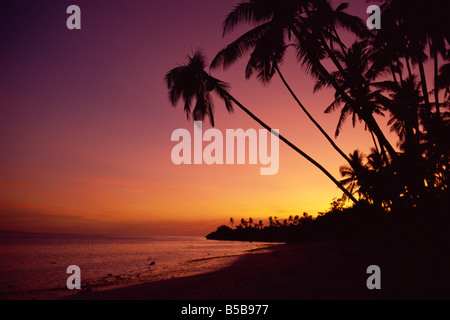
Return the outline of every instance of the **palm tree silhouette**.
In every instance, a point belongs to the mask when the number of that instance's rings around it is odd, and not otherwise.
[[[274,225],[274,221],[272,216],[269,216],[268,220],[269,222],[269,227],[272,227]]]
[[[447,98],[450,92],[450,63],[446,63],[440,68],[439,73],[439,80],[438,78],[440,88],[445,90],[445,98]],[[448,55],[450,58],[450,51],[449,49]]]
[[[332,146],[348,163],[350,160],[312,116],[301,102],[281,72],[280,68],[292,34],[298,34],[300,16],[308,5],[308,1],[300,1],[292,0],[280,2],[274,0],[270,1],[264,0],[252,0],[239,3],[227,17],[224,23],[223,35],[229,33],[238,25],[244,22],[250,24],[259,24],[258,26],[247,32],[218,53],[211,65],[212,69],[222,65],[225,70],[245,53],[252,50],[246,69],[245,75],[248,80],[255,72],[262,82],[269,82],[276,72],[280,79],[296,102],[309,119],[313,123]],[[345,21],[345,25],[349,25],[348,16],[342,13],[340,6],[332,17]],[[339,44],[343,47],[341,40]]]
[[[280,225],[280,223],[277,216],[274,216],[273,220],[274,220],[275,225],[278,226]]]
[[[345,80],[346,85],[358,86],[358,82],[351,78],[346,72],[333,49],[334,44],[338,44],[345,56],[345,46],[337,33],[336,26],[343,27],[360,36],[367,35],[367,31],[361,19],[345,13],[348,4],[341,4],[334,10],[328,1],[324,0],[309,1],[305,0],[292,0],[280,2],[275,0],[251,0],[241,3],[228,15],[224,23],[224,34],[233,30],[235,26],[243,22],[251,24],[257,24],[257,26],[230,44],[217,55],[212,64],[212,68],[222,65],[225,69],[247,52],[253,49],[246,70],[247,79],[256,72],[260,80],[267,83],[276,72],[299,106],[339,154],[351,165],[351,160],[347,156],[335,143],[305,108],[286,81],[279,68],[293,34],[299,60],[310,74],[322,81],[327,81],[354,110],[358,108],[366,101],[359,101],[347,93],[343,84],[339,85],[327,70],[322,62],[326,57],[330,58]],[[372,134],[376,135],[381,143],[388,151],[392,158],[396,158],[397,154],[378,125],[372,113],[366,111],[360,113],[361,118],[365,121]]]
[[[335,30],[334,25],[338,24],[345,25],[347,22],[347,28],[357,35],[366,38],[370,38],[358,18],[350,16],[344,16],[344,19],[336,19],[342,15],[341,11],[346,8],[346,4],[337,8],[341,10],[332,10],[327,0],[319,0],[313,10],[307,10],[308,19],[304,19],[302,39],[299,43],[299,50],[298,55],[302,57],[304,63],[311,69],[311,73],[319,75],[318,80],[327,84],[327,86],[332,86],[336,91],[336,96],[346,103],[354,110],[360,110],[359,117],[364,121],[371,133],[376,134],[381,146],[384,146],[393,159],[397,159],[398,155],[388,140],[379,126],[373,115],[371,106],[365,106],[368,97],[351,94],[351,91],[355,92],[364,91],[364,84],[361,80],[361,75],[349,73],[346,67],[341,63],[350,52],[343,49],[341,52],[332,49],[333,38],[337,38],[331,30]],[[335,74],[339,73],[343,81],[340,84],[332,73],[328,72],[321,62],[325,57],[329,58],[338,70]],[[319,53],[311,52],[318,49]]]
[[[258,228],[261,229],[263,228],[263,221],[261,220],[260,219],[257,225]]]
[[[341,113],[336,130],[335,135],[338,136],[341,130],[343,124],[349,115],[352,115],[352,121],[354,127],[357,120],[363,121],[368,115],[377,114],[383,116],[384,103],[388,101],[381,93],[381,89],[374,90],[371,81],[375,79],[382,70],[375,71],[369,63],[371,59],[369,53],[367,41],[357,41],[348,49],[346,55],[337,54],[338,58],[342,62],[345,73],[351,76],[351,78],[356,80],[361,84],[357,87],[349,88],[347,95],[353,97],[362,103],[357,105],[348,101],[344,96],[339,95],[325,111],[325,113],[329,113],[342,105]],[[330,75],[339,86],[345,86],[346,81],[341,72],[335,72]],[[314,88],[315,92],[329,85],[327,80],[323,79],[319,79]],[[373,127],[367,127],[373,135],[374,134]],[[379,140],[381,146],[386,145]]]
[[[419,91],[419,84],[416,83],[415,75],[403,81],[400,85],[394,82],[387,81],[382,84],[386,90],[391,92],[391,100],[387,104],[389,110],[392,116],[388,123],[391,127],[391,131],[395,131],[403,145],[403,149],[407,148],[411,151],[418,146],[419,122],[423,99]]]
[[[405,41],[403,45],[413,62],[418,65],[420,74],[423,97],[427,108],[431,107],[424,63],[428,57],[424,51],[428,45],[430,52],[430,56],[433,60],[434,78],[434,105],[436,109],[437,118],[440,118],[439,83],[439,54],[445,58],[447,51],[445,42],[450,43],[450,33],[449,28],[443,27],[448,24],[448,9],[448,1],[444,0],[440,0],[430,1],[420,0],[412,2],[404,0],[389,0],[383,6],[383,17],[385,17],[386,25],[385,31],[380,30],[377,36],[388,43],[394,40],[388,32],[394,28],[404,35]]]
[[[275,131],[246,108],[228,92],[229,86],[225,83],[213,77],[205,71],[206,65],[206,59],[203,53],[198,49],[192,57],[188,56],[188,63],[182,66],[177,67],[169,71],[165,78],[169,91],[169,97],[173,106],[176,106],[181,97],[184,101],[184,110],[188,118],[193,114],[195,120],[203,121],[205,117],[209,117],[212,125],[214,125],[213,110],[213,100],[210,93],[215,92],[225,103],[227,110],[231,112],[233,109],[232,103],[236,104],[243,111],[264,128],[275,135],[283,142],[310,162],[326,175],[336,186],[349,196],[350,199],[356,203],[357,201],[338,180],[331,175],[324,167],[280,134]],[[191,106],[194,99],[196,103],[194,108],[191,112]]]
[[[364,160],[365,156],[358,150],[355,150],[350,156],[351,160],[353,164],[351,167],[346,166],[342,166],[340,169],[341,176],[344,178],[341,182],[345,186],[347,186],[347,190],[352,194],[357,193],[360,198],[368,199],[369,195],[367,191],[364,187],[364,177],[362,176],[362,172],[366,172],[367,168],[366,164],[364,164]],[[342,200],[345,201],[348,199],[345,193],[342,197]],[[357,171],[353,168],[358,168]]]

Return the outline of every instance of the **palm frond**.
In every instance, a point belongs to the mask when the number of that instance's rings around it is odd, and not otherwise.
[[[254,48],[258,42],[268,30],[270,27],[270,23],[265,23],[259,26],[258,26],[247,32],[221,50],[216,56],[213,60],[211,64],[211,69],[215,69],[221,66],[226,70],[228,68],[240,58]]]
[[[212,77],[204,70],[207,64],[206,58],[201,50],[197,50],[193,56],[188,56],[188,63],[182,66],[177,67],[171,70],[166,74],[165,79],[169,92],[169,100],[175,108],[180,99],[184,100],[184,111],[189,120],[192,114],[194,121],[202,121],[208,117],[213,128],[215,124],[214,115],[214,102],[209,92],[214,91],[224,101],[226,108],[229,112],[233,112],[232,100],[227,92],[229,88],[228,84]]]
[[[264,12],[263,7],[258,5],[257,1],[249,1],[247,2],[241,2],[237,5],[234,8],[227,16],[223,24],[223,36],[233,31],[236,26],[242,23],[255,24],[261,23],[265,22],[271,18],[268,16],[267,12]]]

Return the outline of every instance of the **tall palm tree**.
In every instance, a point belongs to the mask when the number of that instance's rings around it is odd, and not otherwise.
[[[214,104],[211,96],[211,92],[215,93],[224,101],[226,109],[231,113],[233,110],[233,105],[227,91],[230,87],[225,83],[212,77],[205,72],[206,60],[204,56],[200,51],[196,51],[194,55],[188,58],[189,60],[188,64],[183,66],[177,67],[168,72],[165,78],[169,91],[169,98],[174,108],[182,97],[184,104],[184,110],[188,119],[193,115],[194,121],[203,121],[206,117],[210,119],[211,126],[214,126],[214,115],[213,110]],[[195,99],[195,105],[192,110],[192,105]]]
[[[444,59],[448,49],[446,43],[450,43],[450,28],[448,28],[448,1],[444,0],[436,0],[432,1],[422,0],[413,1],[401,0],[389,0],[383,6],[383,17],[385,17],[387,30],[392,30],[392,26],[397,30],[401,29],[401,33],[405,35],[406,43],[404,47],[408,49],[413,62],[418,65],[421,79],[422,92],[424,97],[425,105],[430,109],[429,91],[424,67],[424,63],[428,57],[425,52],[426,47],[429,47],[430,56],[433,60],[434,78],[434,103],[436,110],[437,117],[440,118],[440,108],[441,104],[439,100],[439,53]],[[388,41],[390,36],[386,37],[386,31],[380,31],[380,35]]]
[[[406,148],[416,147],[418,143],[419,127],[419,118],[423,100],[419,92],[418,85],[414,76],[403,81],[401,85],[388,81],[384,82],[384,88],[392,92],[391,96],[391,100],[388,104],[388,108],[392,115],[391,119],[388,121],[388,125],[391,125],[391,131],[395,131]]]
[[[239,24],[244,23],[259,23],[259,25],[246,33],[220,51],[212,62],[211,67],[216,68],[221,65],[226,69],[235,62],[247,52],[252,51],[250,58],[247,64],[245,75],[248,80],[256,72],[258,78],[263,82],[269,82],[276,72],[284,85],[305,114],[324,136],[336,151],[347,161],[349,161],[348,157],[336,144],[333,140],[313,117],[301,102],[281,72],[280,68],[289,42],[293,33],[297,32],[298,17],[305,11],[305,6],[309,5],[309,1],[301,0],[287,0],[283,2],[266,0],[250,0],[248,1],[239,3],[227,17],[224,23],[223,32],[224,35],[232,31]]]
[[[339,39],[335,32],[330,32],[335,24],[341,24],[358,36],[366,38],[370,38],[365,28],[361,28],[362,23],[355,23],[356,17],[347,17],[343,20],[337,18],[343,15],[336,12],[340,10],[333,10],[327,0],[313,1],[314,5],[312,9],[307,11],[307,18],[303,20],[302,27],[304,31],[300,34],[303,38],[298,37],[298,56],[303,59],[303,63],[307,63],[310,69],[316,69],[316,73],[320,75],[319,81],[324,81],[336,90],[336,96],[339,97],[353,109],[361,109],[360,116],[371,132],[376,135],[381,145],[385,147],[392,159],[398,159],[398,154],[387,139],[379,126],[372,113],[373,109],[365,105],[367,101],[367,97],[363,95],[353,95],[349,94],[349,90],[359,92],[364,91],[363,84],[360,80],[361,76],[348,73],[342,62],[342,57],[348,56],[348,51],[344,50],[340,51],[332,49],[333,39]],[[339,84],[331,73],[326,70],[320,62],[323,58],[319,56],[315,57],[311,50],[322,50],[322,56],[331,60],[344,81]],[[341,10],[347,6],[340,5]]]
[[[225,83],[213,77],[205,71],[207,63],[204,54],[198,49],[192,57],[188,57],[188,63],[182,66],[177,67],[169,71],[165,78],[169,91],[169,96],[171,103],[175,106],[181,98],[185,101],[184,110],[189,118],[192,113],[194,116],[194,120],[204,120],[205,117],[209,117],[213,126],[213,100],[210,92],[214,92],[223,100],[228,111],[233,111],[232,103],[236,104],[243,111],[264,128],[275,135],[283,142],[310,162],[326,175],[338,188],[347,193],[347,189],[321,165],[316,161],[280,134],[277,133],[270,127],[245,107],[228,92],[229,86]],[[356,203],[358,201],[348,192],[349,198]],[[195,108],[191,112],[191,106],[194,100],[196,101]]]
[[[341,94],[337,94],[335,99],[325,111],[325,113],[329,113],[339,107],[342,107],[336,130],[335,135],[338,136],[345,120],[350,116],[352,116],[353,127],[359,119],[359,121],[365,121],[366,127],[370,132],[374,141],[375,148],[378,148],[374,137],[376,136],[381,149],[380,152],[387,158],[385,151],[386,145],[380,138],[380,136],[373,131],[375,127],[367,125],[370,123],[368,114],[371,118],[373,114],[384,116],[385,105],[389,100],[382,93],[382,89],[377,87],[378,82],[374,81],[383,71],[379,66],[371,63],[372,58],[368,41],[355,41],[352,46],[347,50],[345,55],[341,53],[336,53],[344,68],[344,72],[360,84],[357,86],[351,86],[345,90],[346,94],[351,97],[353,101],[358,101],[358,104],[350,102]],[[334,72],[330,75],[337,84],[342,87],[346,86],[347,80],[343,77],[341,72]],[[319,79],[314,88],[315,92],[330,84],[327,79]],[[354,168],[356,172],[358,168]]]
[[[361,19],[344,12],[348,4],[342,4],[333,10],[328,0],[289,0],[281,2],[276,0],[249,0],[238,4],[227,17],[224,23],[224,34],[230,32],[240,23],[256,24],[257,26],[230,44],[217,55],[212,64],[212,68],[222,65],[226,68],[236,61],[246,53],[252,50],[246,70],[247,79],[256,72],[260,80],[267,82],[277,73],[288,90],[300,107],[338,153],[350,164],[350,159],[335,143],[305,108],[286,81],[279,68],[291,38],[294,36],[298,53],[298,57],[309,73],[316,77],[327,80],[350,105],[361,105],[361,101],[355,101],[347,93],[334,79],[324,66],[322,59],[330,58],[347,81],[347,85],[350,81],[332,48],[336,42],[344,53],[345,47],[336,30],[336,26],[343,27],[361,36],[368,34]],[[373,117],[370,113],[365,113],[363,119],[387,149],[394,159],[397,155]]]

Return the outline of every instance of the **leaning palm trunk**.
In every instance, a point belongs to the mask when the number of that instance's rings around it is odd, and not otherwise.
[[[278,137],[282,141],[291,148],[298,153],[324,173],[336,186],[344,192],[344,194],[356,204],[358,202],[354,196],[336,179],[321,165],[316,161],[280,134],[275,134],[271,127],[270,127],[245,107],[228,92],[227,95],[231,101],[232,101],[248,115],[257,122],[263,127],[270,132]]]
[[[267,130],[276,136],[294,150],[305,158],[319,169],[331,180],[355,203],[358,202],[349,191],[322,166],[317,162],[281,135],[272,131],[272,128],[262,121],[246,108],[229,93],[227,84],[213,77],[205,71],[206,63],[206,58],[200,50],[197,50],[193,57],[189,57],[189,63],[185,65],[177,67],[168,72],[165,78],[169,91],[169,98],[174,107],[181,98],[185,103],[184,109],[188,117],[192,114],[194,115],[194,120],[202,120],[206,117],[209,117],[214,127],[213,114],[213,100],[209,92],[214,92],[223,100],[228,111],[233,111],[232,102],[240,108],[248,115]],[[195,107],[191,111],[192,100],[196,100]]]
[[[392,159],[399,158],[397,153],[387,139],[376,121],[372,114],[365,114],[360,111],[359,115],[364,121],[367,125],[370,130],[376,135],[381,145],[386,148]],[[345,91],[335,80],[322,64],[319,61],[318,66],[319,71],[335,89],[340,96],[353,106],[355,106],[357,102],[353,100]],[[355,107],[354,110],[358,110]]]
[[[405,56],[405,60],[408,72],[408,77],[411,78],[412,78],[413,74],[412,73],[411,65],[409,59],[409,57]]]
[[[359,115],[364,121],[372,132],[376,135],[379,141],[386,149],[390,155],[392,159],[398,159],[398,154],[389,142],[382,131],[372,114],[363,114],[362,111]],[[319,59],[316,64],[317,69],[320,74],[331,84],[339,95],[347,102],[354,107],[358,102],[354,101],[337,82],[330,73],[325,67]],[[342,66],[334,53],[328,45],[323,37],[321,37],[321,42],[325,51],[326,51],[329,57],[337,68],[341,74],[343,78],[351,84],[351,80],[347,73]],[[298,30],[294,29],[290,29],[298,39],[301,39],[302,37]],[[355,106],[354,110],[359,110]]]
[[[329,142],[336,151],[351,165],[352,165],[352,163],[348,156],[341,150],[331,138],[324,130],[320,125],[311,115],[303,105],[300,101],[287,82],[278,67],[274,67],[283,83],[286,87],[297,103],[303,111],[307,116],[319,130]]]
[[[373,133],[377,136],[379,141],[386,149],[391,157],[394,159],[398,158],[398,154],[389,142],[382,131],[372,114],[359,114]],[[328,46],[325,41],[323,41],[325,49],[327,53],[343,77],[350,83],[352,82],[350,78],[342,66],[333,52]],[[356,102],[352,100],[344,90],[338,85],[336,81],[331,82],[335,88],[343,97],[346,101],[355,106]],[[332,78],[328,71],[322,65],[322,69],[326,71],[325,75],[329,81]]]

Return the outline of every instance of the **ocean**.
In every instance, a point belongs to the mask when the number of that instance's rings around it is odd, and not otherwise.
[[[203,237],[181,236],[157,236],[153,237],[121,236],[12,233],[0,233],[0,298],[6,299],[11,298],[40,298],[45,294],[56,293],[60,295],[68,292],[66,281],[72,275],[66,273],[69,266],[74,265],[80,267],[82,289],[123,284],[139,281],[157,280],[209,271],[214,267],[221,267],[220,258],[240,255],[249,250],[270,245],[266,243],[259,243],[207,240]]]

